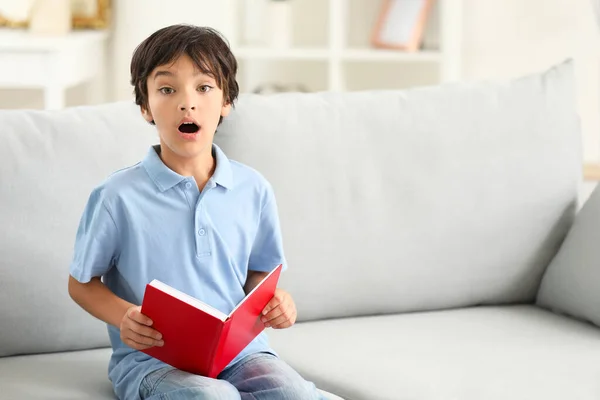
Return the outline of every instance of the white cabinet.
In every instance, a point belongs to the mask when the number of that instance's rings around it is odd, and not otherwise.
[[[73,32],[64,36],[50,37],[36,36],[24,30],[1,29],[0,34],[0,88],[17,89],[41,89],[44,93],[44,109],[60,109],[65,107],[65,93],[68,88],[89,81],[96,84],[91,91],[90,95],[96,98],[89,102],[102,102],[106,100],[105,91],[105,50],[107,33],[100,31],[83,31]]]
[[[372,89],[392,89],[454,81],[460,79],[462,0],[435,0],[433,10],[429,19],[423,48],[417,52],[375,49],[370,44],[370,37],[381,5],[381,1],[367,0],[287,0],[292,10],[292,45],[288,47],[275,47],[245,40],[245,25],[254,18],[263,15],[262,25],[268,24],[268,12],[258,12],[254,9],[248,14],[248,8],[274,0],[241,0],[230,2],[234,24],[239,27],[230,40],[234,53],[240,63],[239,79],[242,91],[252,91],[260,85],[272,83],[287,84],[300,84],[312,91],[327,90],[338,91]],[[269,34],[264,28],[263,37]]]

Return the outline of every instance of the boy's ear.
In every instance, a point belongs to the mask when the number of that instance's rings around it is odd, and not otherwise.
[[[154,120],[150,110],[149,110],[145,107],[142,106],[141,109],[142,116],[143,116],[145,120],[149,123],[153,123],[153,119]]]
[[[222,107],[221,114],[222,117],[224,117],[228,116],[231,110],[231,104],[229,103],[224,103]]]

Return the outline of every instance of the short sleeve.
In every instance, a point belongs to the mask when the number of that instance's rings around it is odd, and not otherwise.
[[[80,221],[75,240],[73,259],[70,268],[70,274],[77,280],[83,283],[87,283],[94,277],[98,277],[106,274],[115,262],[118,255],[118,229],[105,201],[102,189],[98,188],[91,194]]]
[[[283,270],[287,269],[287,265],[284,254],[281,231],[277,206],[274,194],[269,186],[265,201],[260,214],[258,230],[251,251],[249,262],[249,270],[256,271],[269,272],[275,268],[278,264],[283,264]]]

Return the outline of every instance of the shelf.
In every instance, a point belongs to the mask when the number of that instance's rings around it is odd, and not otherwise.
[[[23,52],[48,52],[64,50],[68,48],[86,46],[91,42],[101,42],[105,40],[108,35],[107,31],[102,30],[94,31],[75,31],[63,36],[42,36],[33,34],[25,30],[10,30],[4,28],[0,30],[0,48],[2,51]]]
[[[354,49],[341,50],[341,59],[347,61],[385,61],[408,62],[440,62],[442,58],[440,51],[429,50],[416,52],[406,52],[399,50],[389,50],[366,48],[358,48]],[[241,47],[234,50],[234,54],[241,59],[259,59],[282,60],[321,60],[325,61],[333,58],[332,53],[328,48],[300,48],[280,49],[264,47]]]
[[[238,58],[243,59],[260,59],[283,60],[327,60],[330,56],[329,50],[325,48],[299,48],[281,49],[265,47],[241,47],[233,50],[234,55]]]
[[[430,62],[438,62],[442,59],[440,51],[431,51],[431,50],[415,52],[405,52],[398,50],[385,50],[366,48],[362,49],[347,49],[342,52],[342,57],[344,60],[355,61],[391,61]]]
[[[242,2],[227,0],[233,7],[233,21],[237,21],[235,25],[243,27],[232,46],[233,53],[240,62],[240,73],[245,88],[254,88],[265,82],[273,81],[286,82],[301,82],[313,90],[339,91],[387,87],[400,88],[429,85],[458,80],[460,76],[461,41],[464,35],[462,28],[462,0],[442,0],[434,2],[431,21],[423,42],[425,47],[416,52],[372,47],[371,39],[375,21],[381,11],[381,3],[376,1],[346,0],[308,0],[300,2],[292,2],[293,40],[288,47],[281,48],[271,47],[266,32],[257,32],[261,26],[252,25],[247,32],[245,24],[249,21],[240,10],[244,10],[255,1]],[[400,66],[404,69],[400,78],[397,70]],[[267,15],[252,8],[254,14]],[[309,22],[315,22],[315,29],[309,27]],[[263,23],[269,23],[267,17]]]

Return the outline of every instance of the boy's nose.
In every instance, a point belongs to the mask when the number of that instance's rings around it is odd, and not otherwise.
[[[196,108],[196,106],[191,106],[183,104],[181,105],[180,106],[181,111],[185,111],[189,109],[190,110],[195,110]]]
[[[182,111],[195,110],[196,108],[196,100],[193,93],[185,92],[187,93],[182,93],[182,95],[179,99],[180,104],[179,105],[180,110]]]

